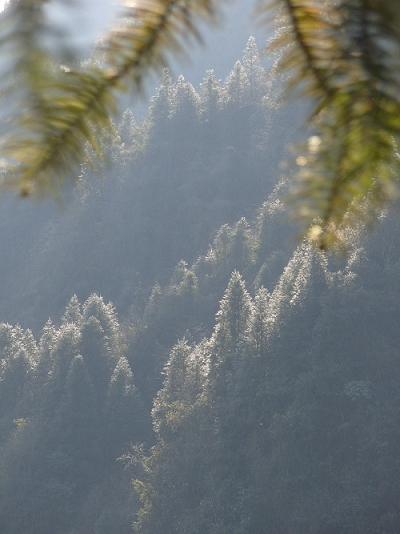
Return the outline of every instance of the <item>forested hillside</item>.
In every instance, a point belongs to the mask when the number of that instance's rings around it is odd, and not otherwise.
[[[399,276],[398,224],[384,220],[379,238],[362,246],[355,246],[347,262],[332,264],[304,244],[296,250],[270,291],[250,272],[261,243],[249,232],[247,240],[247,266],[243,264],[243,255],[236,256],[236,264],[241,272],[233,271],[221,301],[212,333],[197,343],[186,335],[175,345],[164,368],[165,381],[154,402],[153,423],[158,440],[149,457],[140,459],[143,471],[134,483],[144,505],[134,526],[141,534],[223,532],[236,533],[276,532],[311,533],[398,532],[400,528],[399,505],[399,408],[398,321],[400,310],[396,280]],[[201,276],[197,287],[204,287]]]
[[[280,97],[280,83],[276,76],[267,75],[261,65],[255,41],[250,38],[241,61],[236,63],[227,79],[222,84],[208,71],[198,90],[180,76],[174,83],[166,71],[150,104],[149,115],[143,123],[136,123],[131,110],[126,111],[114,137],[103,140],[108,147],[108,165],[101,169],[105,180],[99,181],[98,174],[83,167],[78,188],[66,196],[59,211],[46,205],[15,205],[15,200],[4,198],[0,226],[0,250],[4,259],[1,272],[3,282],[0,288],[0,318],[5,321],[18,322],[37,331],[49,317],[59,317],[74,292],[83,302],[93,291],[112,301],[122,313],[126,314],[137,291],[148,295],[155,281],[167,283],[177,261],[183,260],[191,262],[204,251],[220,226],[226,223],[232,224],[242,216],[253,217],[262,202],[273,188],[279,175],[278,165],[284,154],[285,140],[292,141],[300,120],[295,118],[301,111],[276,108]]]
[[[141,534],[355,534],[394,534],[400,532],[400,412],[399,321],[400,311],[400,222],[391,213],[382,213],[377,234],[367,239],[360,227],[347,232],[348,256],[330,257],[294,240],[295,232],[280,199],[288,187],[280,168],[287,144],[294,141],[305,110],[281,105],[280,79],[262,68],[253,38],[223,84],[208,71],[198,90],[181,77],[173,81],[166,70],[144,122],[139,124],[127,110],[113,137],[104,139],[110,157],[101,183],[88,168],[83,168],[77,188],[67,194],[62,214],[37,207],[21,210],[20,226],[11,230],[7,216],[13,206],[5,199],[1,228],[2,266],[0,344],[0,532],[7,534],[123,534],[135,531]]]

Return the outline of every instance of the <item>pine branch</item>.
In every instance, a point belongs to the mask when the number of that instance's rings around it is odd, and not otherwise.
[[[40,82],[34,86],[28,84],[32,92],[32,106],[15,120],[16,131],[3,143],[2,154],[12,163],[5,171],[2,184],[4,189],[18,189],[21,195],[35,194],[39,195],[58,194],[64,183],[64,176],[75,178],[78,164],[86,157],[86,141],[97,156],[102,156],[99,140],[102,130],[111,128],[110,117],[117,111],[116,92],[126,90],[131,84],[138,93],[142,87],[144,78],[152,71],[158,71],[169,62],[166,53],[173,52],[183,54],[190,38],[199,39],[195,23],[202,19],[212,20],[215,16],[215,7],[212,0],[140,0],[126,6],[125,21],[112,31],[104,46],[96,52],[93,63],[80,70],[56,69],[50,65],[43,71],[44,61],[33,63],[33,73],[41,69]],[[45,60],[51,59],[47,53]]]
[[[289,88],[302,87],[304,93],[315,102],[311,125],[316,134],[310,138],[306,152],[297,157],[298,172],[294,191],[287,201],[303,229],[303,235],[308,235],[321,249],[332,248],[340,241],[341,230],[358,221],[365,221],[395,194],[398,166],[397,143],[400,133],[400,34],[397,26],[388,20],[392,13],[387,4],[369,0],[347,0],[340,2],[328,1],[321,3],[310,0],[283,0],[280,4],[286,6],[289,30],[278,32],[278,46],[284,47],[280,68],[292,71]]]
[[[258,12],[266,23],[276,7],[286,9],[286,20],[269,47],[270,51],[283,50],[279,68],[291,73],[289,88],[299,88],[314,101],[315,106],[311,124],[316,133],[310,141],[306,153],[296,158],[299,165],[297,188],[292,196],[298,218],[307,234],[322,248],[333,246],[342,228],[348,226],[355,217],[367,217],[369,205],[371,213],[394,195],[398,162],[397,143],[400,133],[400,9],[395,0],[326,0],[322,2],[311,0],[264,0]],[[111,116],[117,112],[117,93],[132,88],[137,92],[141,91],[145,77],[167,65],[169,53],[184,54],[189,42],[200,38],[197,28],[199,20],[214,20],[218,0],[139,0],[125,4],[125,21],[113,30],[103,46],[97,50],[91,63],[80,69],[60,69],[49,51],[43,47],[41,36],[49,30],[44,17],[43,0],[16,0],[10,14],[0,21],[0,47],[16,57],[12,68],[4,78],[10,88],[26,87],[23,97],[25,110],[15,118],[12,134],[3,142],[2,153],[9,165],[3,172],[2,189],[16,189],[23,195],[57,195],[64,183],[64,177],[74,178],[79,164],[88,154],[87,146],[96,156],[104,157],[100,141],[102,130],[112,131]]]

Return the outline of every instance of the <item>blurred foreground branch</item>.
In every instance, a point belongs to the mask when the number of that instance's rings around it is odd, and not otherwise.
[[[314,134],[301,148],[296,160],[296,181],[288,205],[307,236],[323,249],[333,248],[340,243],[342,230],[356,222],[367,221],[388,201],[396,196],[399,159],[397,145],[400,132],[400,5],[394,0],[261,0],[256,11],[261,23],[269,26],[276,18],[278,26],[275,36],[267,46],[267,53],[280,52],[280,69],[290,74],[288,88],[312,100],[314,107],[310,122]],[[170,54],[186,54],[190,40],[199,40],[199,22],[214,22],[222,0],[138,0],[125,2],[122,20],[95,50],[92,59],[78,68],[62,67],[53,56],[43,36],[52,30],[46,21],[44,0],[15,0],[6,10],[0,21],[0,45],[8,69],[2,78],[3,92],[18,90],[22,96],[18,114],[13,118],[10,131],[1,144],[3,190],[15,189],[22,195],[58,195],[67,178],[75,179],[79,163],[90,158],[104,156],[99,139],[103,129],[112,130],[111,117],[117,113],[117,95],[122,91],[140,92],[146,76],[167,66]]]

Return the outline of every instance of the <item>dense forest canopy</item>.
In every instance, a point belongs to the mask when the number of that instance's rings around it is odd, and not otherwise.
[[[338,258],[314,249],[306,239],[296,246],[293,227],[281,199],[291,185],[280,167],[288,143],[297,143],[306,111],[296,105],[282,107],[282,75],[277,71],[266,73],[252,37],[224,82],[208,71],[197,89],[181,76],[174,80],[164,71],[145,120],[139,123],[129,109],[103,144],[113,166],[102,169],[113,176],[100,182],[90,168],[83,165],[78,185],[68,193],[63,214],[29,208],[11,220],[15,205],[11,199],[2,197],[1,241],[0,406],[0,532],[7,534],[129,534],[133,529],[140,534],[288,534],[395,534],[400,531],[399,456],[399,268],[400,262],[399,221],[392,212],[381,211],[376,235],[368,236],[361,224],[342,233],[350,253]]]
[[[3,282],[0,288],[0,320],[20,323],[37,331],[49,317],[59,317],[74,292],[84,301],[93,291],[110,300],[124,313],[128,311],[135,293],[142,293],[146,299],[155,281],[166,284],[180,259],[192,263],[199,254],[203,254],[216,231],[224,224],[233,224],[241,217],[254,218],[260,203],[275,188],[280,160],[285,158],[285,144],[295,140],[298,134],[302,111],[294,107],[280,108],[280,77],[268,75],[262,66],[255,40],[251,38],[245,47],[241,60],[235,63],[225,81],[218,80],[212,71],[205,72],[203,81],[197,89],[181,77],[173,81],[166,70],[150,103],[149,114],[143,122],[137,121],[129,109],[123,114],[115,135],[104,141],[109,161],[101,171],[108,177],[101,181],[89,167],[82,167],[78,187],[65,197],[61,213],[47,205],[16,203],[12,197],[1,197],[0,244],[3,260],[0,266]],[[284,127],[290,119],[293,126],[287,131]],[[10,252],[9,239],[16,241]]]

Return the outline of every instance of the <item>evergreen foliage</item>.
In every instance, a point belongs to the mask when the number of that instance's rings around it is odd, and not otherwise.
[[[262,24],[278,23],[278,28],[267,49],[270,53],[278,50],[280,68],[288,77],[287,86],[307,96],[313,108],[312,126],[315,131],[296,161],[300,168],[292,199],[292,208],[305,234],[321,248],[333,248],[342,242],[341,230],[361,220],[366,220],[393,197],[396,183],[399,101],[398,60],[400,40],[398,25],[400,14],[395,1],[351,0],[328,0],[317,5],[313,0],[263,0],[256,9]],[[1,46],[5,56],[12,49],[11,63],[3,77],[3,93],[17,91],[24,102],[2,147],[2,153],[6,160],[2,180],[3,189],[16,189],[23,195],[59,194],[66,176],[77,179],[77,165],[85,160],[93,162],[93,155],[104,157],[103,135],[113,135],[112,117],[117,111],[117,93],[133,88],[139,94],[147,75],[167,66],[170,53],[185,55],[189,42],[200,39],[198,27],[202,21],[215,22],[220,2],[216,0],[196,0],[186,3],[176,0],[141,0],[132,5],[126,2],[123,12],[125,19],[109,32],[100,46],[95,47],[93,57],[83,65],[60,65],[60,60],[41,37],[54,42],[43,0],[14,0],[0,19]],[[226,82],[228,99],[251,104],[265,81],[253,42],[248,45],[243,64],[238,61]]]
[[[372,533],[395,532],[399,528],[396,483],[397,434],[395,389],[392,385],[397,379],[398,366],[393,351],[398,345],[398,334],[394,319],[398,314],[398,295],[393,296],[391,283],[380,275],[378,287],[371,288],[365,274],[375,261],[366,257],[371,241],[365,245],[363,261],[357,251],[341,268],[329,264],[305,244],[296,250],[271,295],[262,287],[251,300],[238,273],[233,273],[217,316],[215,329],[209,338],[193,346],[180,342],[172,351],[167,365],[165,382],[155,401],[153,414],[158,441],[146,463],[147,469],[135,486],[146,503],[139,515],[136,530],[141,533],[160,532],[163,526],[168,532],[256,532],[265,531],[303,533],[335,532],[350,533],[359,530]],[[201,378],[190,397],[186,384],[194,372],[188,363],[196,360]],[[186,459],[189,455],[193,463],[189,469]],[[175,450],[186,466],[180,465]],[[389,464],[395,473],[387,472]]]
[[[396,533],[400,531],[399,486],[399,274],[399,224],[391,213],[381,212],[377,236],[367,238],[361,227],[345,231],[350,255],[333,259],[304,241],[293,251],[288,237],[293,233],[279,197],[289,187],[286,181],[278,182],[275,153],[281,115],[277,79],[267,81],[263,94],[254,91],[265,79],[256,57],[255,41],[250,38],[243,59],[228,79],[244,82],[237,94],[208,72],[199,92],[182,78],[173,83],[166,71],[146,122],[140,127],[127,111],[115,137],[108,141],[107,149],[115,161],[116,183],[97,186],[84,167],[79,189],[69,205],[68,222],[74,222],[62,239],[53,228],[35,260],[38,273],[42,267],[49,289],[41,298],[50,309],[58,286],[43,267],[54,269],[54,280],[75,263],[80,265],[59,291],[67,305],[58,324],[49,320],[38,335],[17,325],[0,324],[0,532],[15,534],[128,534],[134,528],[139,534],[244,534],[264,532],[306,534]],[[96,284],[115,294],[129,283],[128,313],[120,322],[113,305],[94,292]],[[178,167],[167,156],[171,146],[185,146]],[[137,243],[144,229],[153,237],[153,251]],[[263,161],[270,162],[270,183],[261,189]],[[156,201],[150,192],[155,183],[162,193]],[[217,146],[209,136],[210,128],[222,139]],[[129,177],[142,166],[141,175],[133,185]],[[86,296],[83,304],[74,293],[73,284]],[[119,188],[112,203],[108,196],[117,182]],[[133,221],[125,216],[138,209],[140,216]],[[154,159],[159,146],[165,160]],[[80,275],[86,269],[93,285]],[[251,162],[253,175],[242,172]],[[57,255],[67,241],[71,247]]]
[[[101,297],[93,294],[82,306],[74,295],[66,309],[60,328],[48,323],[43,330],[41,338],[37,344],[30,332],[3,323],[0,328],[2,343],[2,373],[0,378],[1,406],[2,449],[0,456],[0,523],[2,532],[54,534],[55,525],[60,533],[106,532],[110,525],[110,512],[113,517],[112,523],[118,532],[129,532],[133,512],[137,503],[130,497],[129,480],[117,459],[132,443],[149,439],[149,425],[127,361],[121,354],[122,350],[120,327],[112,305],[104,303]],[[121,500],[114,513],[112,503]]]
[[[145,122],[133,126],[129,111],[118,126],[118,134],[106,146],[111,166],[103,171],[113,175],[113,179],[100,182],[86,166],[82,168],[79,186],[71,195],[62,212],[41,221],[41,210],[24,212],[26,220],[13,213],[11,199],[3,198],[5,215],[0,224],[5,237],[0,243],[6,263],[1,273],[6,281],[0,289],[0,317],[5,321],[19,322],[37,331],[49,317],[59,316],[74,293],[85,301],[93,291],[114,302],[120,311],[126,314],[139,287],[146,300],[156,280],[164,285],[169,279],[176,264],[182,259],[190,263],[206,250],[215,233],[225,223],[232,225],[242,217],[252,218],[261,200],[265,200],[277,180],[279,162],[284,153],[282,138],[285,130],[286,111],[276,108],[260,94],[251,106],[240,106],[238,102],[226,100],[225,84],[214,80],[213,92],[215,108],[211,117],[205,113],[208,96],[182,79],[173,82],[165,71]],[[9,218],[14,215],[18,234],[17,245],[13,245],[13,257],[9,258],[10,239]],[[279,76],[274,82],[273,94],[279,94]],[[294,130],[286,140],[294,139]]]

